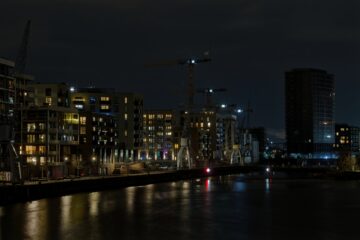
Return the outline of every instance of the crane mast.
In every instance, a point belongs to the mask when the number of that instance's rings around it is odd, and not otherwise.
[[[207,51],[202,58],[192,58],[173,60],[158,63],[148,64],[145,66],[150,67],[155,67],[177,65],[186,65],[187,69],[187,87],[186,94],[187,98],[185,107],[184,118],[184,123],[182,127],[180,144],[180,148],[177,157],[177,169],[186,168],[192,168],[192,163],[190,145],[190,134],[189,130],[190,126],[190,117],[193,112],[194,104],[195,87],[194,86],[194,69],[196,64],[210,62],[211,60]]]

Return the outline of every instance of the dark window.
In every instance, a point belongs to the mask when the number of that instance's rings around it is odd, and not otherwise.
[[[45,91],[46,96],[51,96],[51,88],[46,88]]]

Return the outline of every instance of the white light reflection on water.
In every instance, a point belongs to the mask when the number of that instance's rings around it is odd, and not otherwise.
[[[150,184],[145,186],[145,198],[148,205],[149,203],[149,206],[151,206],[153,202],[154,196],[154,189],[155,185],[154,184]]]
[[[33,239],[45,239],[46,237],[46,225],[48,221],[46,213],[47,207],[47,201],[39,200],[41,201],[34,201],[26,204],[24,211],[26,213],[25,216],[25,220],[24,231],[26,236],[32,236],[36,237]]]
[[[174,182],[172,183],[171,184],[170,198],[172,199],[175,199],[177,196],[178,191],[177,190],[178,183]]]
[[[61,197],[61,226],[63,230],[63,232],[66,232],[71,226],[71,207],[72,195],[67,195],[69,196],[65,196]]]
[[[89,208],[90,216],[93,217],[97,217],[99,212],[99,205],[100,193],[98,192],[94,192],[90,194],[89,195]]]
[[[126,199],[126,209],[129,215],[132,215],[134,211],[134,207],[135,195],[136,187],[129,187],[125,189]]]
[[[190,214],[190,182],[188,181],[183,181],[182,183],[182,187],[180,192],[181,202],[180,200],[181,209],[180,216],[183,221],[187,220],[189,218]]]
[[[271,188],[272,179],[270,178],[266,178],[265,181],[265,190],[268,194],[270,192]]]

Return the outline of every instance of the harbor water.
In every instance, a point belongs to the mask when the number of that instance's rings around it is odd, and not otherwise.
[[[51,198],[0,207],[0,239],[75,239],[186,239],[334,239],[360,239],[359,225],[360,211],[360,181],[341,181],[329,180],[249,178],[243,175],[231,175],[124,188],[108,191],[76,194],[55,198]]]

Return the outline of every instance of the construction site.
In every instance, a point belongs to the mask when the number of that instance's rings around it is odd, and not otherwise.
[[[226,92],[226,88],[197,87],[194,72],[198,65],[210,64],[212,60],[208,51],[198,58],[185,58],[157,63],[147,64],[146,68],[173,66],[180,66],[187,72],[186,91],[182,93],[184,105],[166,110],[144,110],[142,97],[135,94],[105,90],[91,86],[84,89],[64,83],[34,83],[34,77],[26,73],[26,69],[31,23],[28,20],[15,62],[0,58],[0,143],[0,181],[4,182],[21,183],[30,179],[64,178],[70,176],[107,175],[134,172],[143,172],[147,169],[185,169],[237,165],[250,165],[258,162],[265,135],[263,128],[252,128],[250,118],[253,111],[250,104],[228,104],[215,102],[214,94],[222,94]],[[204,100],[201,104],[195,102],[195,94],[201,95]]]

